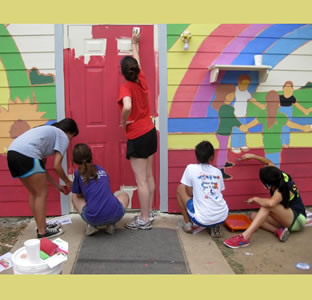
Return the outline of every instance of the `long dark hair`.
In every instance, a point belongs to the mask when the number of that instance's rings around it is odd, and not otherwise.
[[[121,60],[120,64],[121,68],[121,72],[125,78],[125,79],[129,81],[136,82],[138,77],[138,75],[140,72],[140,68],[138,63],[136,59],[130,56],[126,56]]]
[[[77,125],[75,121],[74,120],[69,118],[64,118],[66,119],[63,119],[58,122],[56,122],[50,125],[56,127],[62,130],[66,133],[73,134],[73,136],[77,136],[79,134],[79,130]]]
[[[282,201],[283,205],[287,208],[289,205],[290,194],[288,185],[287,181],[292,181],[292,178],[287,174],[282,171],[278,168],[273,166],[267,166],[260,169],[259,174],[260,179],[262,182],[266,187],[270,187],[270,192],[271,196],[273,195],[274,191],[272,190],[272,186],[273,186],[278,189],[278,190],[282,195],[283,200]]]
[[[73,160],[78,166],[78,174],[82,176],[84,183],[88,184],[91,178],[96,180],[98,179],[97,170],[96,166],[92,163],[92,153],[90,148],[85,144],[81,143],[75,145],[73,151]]]

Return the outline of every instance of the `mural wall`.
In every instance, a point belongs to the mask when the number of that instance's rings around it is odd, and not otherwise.
[[[205,139],[212,142],[216,150],[214,164],[220,168],[224,174],[226,189],[224,195],[231,209],[254,208],[242,202],[255,194],[262,196],[267,195],[258,178],[259,163],[251,161],[239,161],[240,156],[245,153],[254,153],[268,157],[284,170],[293,176],[306,205],[312,205],[312,189],[309,183],[312,178],[311,138],[312,108],[312,25],[301,24],[170,24],[167,26],[168,64],[168,110],[169,200],[168,207],[170,212],[178,212],[175,194],[176,188],[187,164],[195,161],[194,148],[197,143]],[[48,124],[56,119],[55,54],[55,39],[54,24],[0,24],[0,214],[4,216],[23,215],[31,215],[28,204],[27,193],[17,180],[12,179],[7,168],[6,153],[9,145],[14,138],[28,129],[38,125]],[[269,67],[268,77],[263,80],[259,71],[244,69],[238,71],[228,70],[219,72],[215,82],[211,82],[210,66],[217,64],[223,65],[254,66],[254,55],[263,55],[262,64]],[[51,189],[48,201],[48,215],[60,214],[59,193]],[[192,34],[188,50],[184,50],[184,44],[179,37],[184,30],[189,30]],[[80,26],[73,26],[78,32]],[[156,88],[158,79],[156,75],[155,80]]]
[[[169,118],[168,122],[169,166],[169,211],[174,212],[178,210],[175,198],[175,190],[187,163],[196,162],[193,150],[196,144],[204,139],[211,141],[216,149],[214,164],[222,170],[225,179],[226,188],[225,195],[231,209],[251,208],[242,202],[255,194],[262,196],[267,193],[258,181],[259,164],[251,161],[242,163],[238,158],[245,153],[254,153],[265,156],[294,177],[306,205],[311,205],[311,189],[309,185],[312,175],[311,170],[311,160],[312,88],[312,25],[298,24],[238,24],[214,25],[181,24],[168,26],[168,104]],[[249,66],[254,65],[254,55],[262,55],[262,65],[270,66],[267,78],[263,82],[259,71],[242,70],[236,71],[229,70],[220,72],[215,83],[211,81],[208,68],[213,65],[230,65]],[[184,43],[178,38],[185,29],[192,33],[188,51],[183,49]]]
[[[13,139],[27,130],[35,126],[42,125],[50,122],[56,120],[56,97],[55,74],[55,49],[54,24],[0,24],[0,179],[0,215],[5,216],[17,215],[22,216],[31,214],[28,204],[28,194],[25,189],[18,180],[12,179],[7,167],[6,154],[9,146]],[[60,212],[59,193],[51,191],[48,201],[47,209],[49,214],[56,214]]]

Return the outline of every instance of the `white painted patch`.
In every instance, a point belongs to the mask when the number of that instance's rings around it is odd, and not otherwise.
[[[70,25],[68,30],[69,34],[69,40],[68,47],[74,49],[76,58],[84,56],[84,64],[88,64],[91,56],[106,56],[107,40],[105,39],[93,39],[92,34],[92,25]]]
[[[159,50],[159,28],[157,24],[153,26],[154,42],[154,51],[158,52]]]
[[[133,54],[132,50],[131,39],[129,38],[123,37],[121,38],[117,38],[117,43],[118,55],[131,55]]]
[[[46,53],[42,52],[44,53],[22,53],[22,55],[25,65],[27,69],[30,69],[34,67],[38,68],[40,71],[44,69],[47,69],[51,71],[49,72],[54,72],[55,70],[55,54],[53,53]]]
[[[70,25],[69,28],[68,32],[69,36],[69,48],[74,49],[75,51],[75,57],[77,58],[84,55],[85,49],[85,40],[92,40],[92,25],[80,25],[82,26]]]
[[[38,68],[40,72],[44,73],[44,69],[48,69],[48,73],[55,75],[55,35],[54,24],[10,24],[7,28],[14,40],[23,60],[26,69],[30,70],[34,67]]]
[[[91,56],[92,55],[85,54],[84,57],[84,64],[87,65],[89,63]]]
[[[105,39],[93,39],[89,40],[85,40],[84,43],[85,50],[84,51],[84,63],[87,64],[88,64],[89,60],[90,60],[91,56],[96,56],[94,55],[101,56],[105,56],[106,54],[107,40]]]
[[[284,82],[289,80],[293,82],[295,88],[300,87],[306,85],[307,82],[312,81],[312,41],[310,41],[304,45],[293,52],[287,56],[270,71],[266,81],[260,84],[255,92],[266,92],[273,89],[272,85],[280,87],[276,90],[281,90]]]
[[[40,52],[54,52],[55,50],[55,39],[54,35],[47,35],[41,36],[35,35],[37,36],[14,36],[14,40],[18,48],[20,53],[31,52],[37,53]]]
[[[90,54],[92,53],[105,55],[106,53],[106,46],[107,40],[105,39],[94,39],[90,40],[85,40],[85,53]]]
[[[27,35],[54,35],[55,31],[54,28],[54,24],[9,24],[7,28],[11,35],[13,36],[20,35],[24,36]]]

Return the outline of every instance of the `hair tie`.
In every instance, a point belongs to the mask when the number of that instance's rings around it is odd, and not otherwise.
[[[289,177],[286,173],[282,172],[283,176],[285,182],[288,182],[289,181]]]

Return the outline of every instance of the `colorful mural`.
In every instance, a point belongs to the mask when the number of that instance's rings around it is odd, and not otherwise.
[[[15,36],[10,34],[10,25],[0,24],[0,33],[1,37],[0,50],[0,107],[0,154],[5,154],[10,143],[17,135],[32,127],[44,124],[49,120],[56,120],[56,107],[55,78],[55,74],[41,74],[36,65],[36,59],[26,64],[32,64],[31,68],[28,69],[24,60],[24,56],[29,56],[29,53],[20,51],[15,40]],[[14,35],[18,34],[18,28],[15,24],[14,31]],[[21,31],[23,25],[20,25]]]
[[[249,151],[257,152],[272,160],[276,165],[287,169],[295,162],[290,158],[291,148],[302,154],[298,160],[298,164],[311,163],[306,148],[312,150],[311,128],[312,120],[312,25],[300,24],[220,24],[213,25],[191,24],[184,28],[193,33],[188,52],[183,49],[183,44],[179,37],[179,28],[172,24],[168,36],[171,46],[168,50],[168,135],[169,150],[178,155],[193,148],[200,140],[209,139],[217,150],[214,164],[222,170],[225,179],[234,181],[243,179],[237,166],[239,156]],[[254,65],[254,55],[262,55],[262,64],[270,67],[266,81],[261,81],[258,71],[241,70],[237,71],[220,71],[216,82],[210,82],[210,73],[208,68],[213,65],[230,65],[247,66]],[[179,182],[179,172],[176,167],[181,165],[169,161],[169,178],[172,171],[173,182]],[[172,43],[174,32],[176,40]]]
[[[12,179],[7,167],[6,156],[7,150],[13,139],[32,127],[45,124],[52,121],[56,120],[56,100],[55,67],[54,25],[50,24],[0,24],[0,174],[1,180],[0,187],[1,191],[0,196],[0,211],[2,216],[22,216],[31,214],[28,204],[28,195],[18,180]],[[52,191],[49,196],[48,210],[48,214],[59,214],[60,208],[59,193]]]

